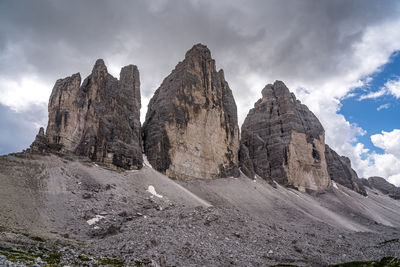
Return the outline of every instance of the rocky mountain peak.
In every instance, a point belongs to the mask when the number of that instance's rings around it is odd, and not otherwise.
[[[43,127],[40,127],[38,134],[40,136],[45,136],[44,129]]]
[[[92,71],[92,75],[96,77],[104,76],[108,74],[107,68],[105,64],[103,59],[97,59],[94,66],[93,65]]]
[[[301,104],[289,90],[283,82],[277,81],[272,84],[266,85],[262,91],[262,98],[258,100],[247,116],[242,127],[241,151],[240,155],[241,167],[250,177],[254,173],[269,181],[275,181],[284,185],[293,186],[303,190],[322,191],[331,185],[325,159],[325,142],[324,129],[316,117],[305,105]]]
[[[93,70],[98,69],[107,69],[105,63],[103,59],[97,59],[95,62],[94,67],[93,65]]]
[[[195,58],[205,60],[211,60],[211,52],[206,45],[204,45],[200,43],[199,43],[195,45],[191,48],[191,49],[187,51],[185,55],[185,59]]]
[[[274,88],[272,84],[267,84],[262,90],[262,99],[267,99],[269,97],[273,96],[274,92]]]
[[[237,165],[238,161],[237,153],[239,145],[239,135],[236,104],[228,84],[225,80],[222,72],[217,72],[214,61],[208,48],[198,43],[187,52],[184,60],[177,65],[170,75],[166,77],[155,93],[149,104],[143,129],[144,151],[153,167],[171,177],[184,179],[189,178],[214,178],[238,175]]]
[[[140,111],[141,106],[141,102],[140,83],[139,72],[137,66],[132,64],[122,68],[120,74],[119,87],[120,85],[121,90],[127,90],[127,91],[132,93],[133,91],[135,102],[135,111]],[[138,114],[133,114],[140,117],[140,116],[139,112]]]
[[[52,92],[48,105],[49,119],[45,138],[39,133],[33,145],[34,150],[48,149],[55,150],[65,153],[72,153],[90,158],[95,161],[104,163],[109,166],[116,166],[127,169],[136,169],[142,167],[141,139],[140,130],[140,109],[141,105],[139,73],[136,66],[130,65],[125,67],[121,70],[120,81],[107,73],[107,68],[102,59],[98,59],[95,64],[91,73],[81,85],[81,78],[79,73],[66,78],[57,80]]]
[[[282,81],[277,80],[273,83],[275,84],[267,84],[262,90],[262,98],[266,100],[272,97],[281,97],[286,96],[284,97],[290,98],[295,95],[292,95],[289,90],[286,86]]]

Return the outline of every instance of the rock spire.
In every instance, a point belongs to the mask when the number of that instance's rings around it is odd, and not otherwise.
[[[166,173],[169,177],[183,179],[199,178],[204,179],[234,176],[239,175],[237,166],[238,162],[239,134],[236,105],[231,91],[228,84],[225,80],[223,71],[216,71],[215,61],[211,56],[210,50],[202,44],[197,44],[186,53],[184,60],[177,65],[170,75],[166,77],[149,103],[145,122],[143,126],[143,140],[145,154],[154,168],[161,172]]]
[[[95,64],[90,75],[81,83],[81,77],[79,73],[57,81],[51,94],[48,106],[49,119],[45,139],[40,132],[36,141],[47,140],[51,149],[66,153],[72,153],[88,157],[94,161],[103,163],[110,166],[115,166],[127,169],[137,169],[142,167],[142,159],[140,126],[140,109],[141,105],[139,72],[136,66],[130,65],[122,68],[119,80],[109,74],[103,60],[99,59]]]
[[[331,186],[331,180],[328,174],[325,156],[325,140],[324,129],[314,114],[304,105],[297,100],[294,94],[290,92],[283,82],[277,81],[273,84],[268,84],[262,91],[262,98],[258,100],[248,114],[242,126],[240,160],[241,169],[252,178],[254,173],[271,182],[275,181],[283,185],[295,187],[302,191],[322,191]]]

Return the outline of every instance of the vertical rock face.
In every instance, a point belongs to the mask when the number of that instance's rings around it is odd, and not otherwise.
[[[57,80],[53,88],[48,105],[48,114],[49,118],[46,133],[50,143],[59,145],[60,149],[67,151],[74,151],[80,142],[84,125],[84,118],[83,118],[85,111],[80,109],[77,103],[81,100],[80,91],[81,78],[79,73],[78,73],[66,78]]]
[[[224,77],[223,71],[216,72],[215,62],[211,57],[210,51],[205,45],[197,44],[187,52],[184,60],[178,64],[169,76],[165,78],[148,105],[148,109],[143,127],[143,141],[145,154],[154,168],[165,173],[170,177],[183,179],[192,178],[214,178],[238,175],[238,165],[239,134],[237,118],[237,108],[231,91]]]
[[[241,160],[240,164],[242,169],[249,170],[253,169],[254,173],[267,180],[274,181],[287,186],[293,186],[302,191],[308,190],[317,191],[324,190],[332,184],[328,174],[325,155],[324,129],[316,117],[305,105],[301,104],[281,81],[276,81],[273,85],[269,84],[262,91],[262,98],[256,102],[254,108],[250,110],[242,126],[241,147],[240,155]],[[246,157],[249,160],[243,161]]]
[[[91,74],[82,83],[79,73],[57,81],[53,89],[49,102],[49,119],[46,134],[50,144],[54,147],[58,146],[59,150],[72,152],[78,155],[87,156],[95,161],[128,169],[142,168],[142,162],[140,124],[140,109],[141,105],[139,73],[136,66],[130,65],[122,68],[119,80],[109,74],[102,59],[96,61]]]
[[[329,175],[331,179],[340,184],[361,194],[366,196],[367,193],[361,181],[358,177],[357,173],[351,168],[351,163],[349,158],[343,156],[339,156],[336,152],[327,145],[325,147],[325,156],[327,164],[328,170]]]

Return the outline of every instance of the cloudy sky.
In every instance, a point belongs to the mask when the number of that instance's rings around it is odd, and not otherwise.
[[[302,102],[308,105],[321,121],[326,131],[326,142],[338,152],[351,158],[353,166],[361,177],[382,176],[400,186],[400,56],[397,52],[400,48],[400,1],[336,0],[294,0],[226,1],[188,0],[174,1],[158,0],[128,1],[118,0],[112,1],[0,0],[0,154],[20,151],[29,146],[40,126],[47,126],[47,102],[56,79],[80,72],[82,76],[88,75],[96,59],[103,58],[112,74],[118,77],[120,67],[129,64],[137,64],[141,77],[142,103],[142,119],[145,115],[148,101],[161,82],[184,56],[185,52],[197,43],[206,44],[211,50],[218,67],[223,69],[237,102],[240,124],[254,103],[261,95],[262,88],[275,80],[283,80]]]

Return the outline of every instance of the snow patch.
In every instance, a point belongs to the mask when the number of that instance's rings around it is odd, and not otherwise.
[[[96,215],[94,218],[87,220],[87,224],[90,225],[92,225],[100,221],[102,219],[106,217],[100,215]]]
[[[159,198],[163,198],[163,196],[158,194],[157,193],[154,187],[155,186],[149,185],[147,190],[145,191],[148,191],[150,193],[154,196],[155,196]]]
[[[337,185],[334,181],[332,181],[333,185],[334,188],[339,189]]]
[[[289,192],[294,195],[301,199],[303,198],[297,193],[293,191],[291,190],[293,189],[288,189],[288,193]]]
[[[146,155],[143,155],[143,162],[145,166],[147,166],[151,168],[153,168],[151,164],[149,162]]]

